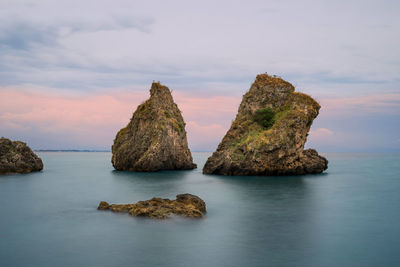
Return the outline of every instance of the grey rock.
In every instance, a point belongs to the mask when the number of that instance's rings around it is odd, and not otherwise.
[[[12,141],[6,138],[2,137],[0,140],[0,174],[19,173],[27,173],[35,171],[41,171],[43,168],[43,163],[41,159],[23,142],[19,141]]]
[[[278,77],[260,73],[256,78],[249,91],[244,95],[236,117],[217,149],[207,161],[203,169],[203,173],[208,174],[239,175],[290,175],[314,173],[320,173],[327,169],[328,161],[313,149],[303,150],[312,123],[319,113],[320,105],[311,97],[303,93],[295,92],[295,88],[288,82]]]
[[[206,204],[202,199],[194,195],[185,193],[187,194],[183,194],[177,195],[175,200],[156,198],[144,201],[139,201],[133,204],[110,204],[104,201],[99,202],[98,210],[110,210],[114,212],[128,213],[132,216],[137,217],[147,217],[157,219],[165,219],[175,215],[178,215],[183,217],[198,218],[202,218],[206,212]]]
[[[148,172],[162,170],[181,170],[192,169],[198,167],[193,162],[192,156],[188,147],[184,120],[178,107],[174,102],[170,90],[165,86],[159,83],[152,83],[150,91],[150,98],[139,106],[133,115],[128,125],[117,133],[112,149],[112,163],[115,169],[129,171],[139,171]]]

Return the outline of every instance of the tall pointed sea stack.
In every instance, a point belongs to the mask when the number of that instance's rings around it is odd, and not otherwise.
[[[312,123],[319,113],[320,105],[312,98],[305,94],[297,92],[291,84],[278,77],[260,73],[256,78],[249,91],[244,95],[235,120],[216,150],[206,163],[203,169],[203,173],[210,174],[237,175],[288,175],[314,173],[320,173],[327,169],[328,161],[313,149],[303,150]]]
[[[178,107],[174,102],[170,90],[165,86],[158,82],[152,84],[150,91],[150,98],[139,106],[133,115],[128,125],[117,133],[112,149],[112,163],[115,169],[120,170],[148,172],[162,170],[183,170],[196,168],[196,164],[194,164],[191,153],[188,147],[184,120]]]

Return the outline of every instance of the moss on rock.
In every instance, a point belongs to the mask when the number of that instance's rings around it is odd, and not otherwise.
[[[138,106],[131,119],[128,125],[120,130],[117,134],[112,147],[112,163],[115,169],[119,170],[138,171],[149,171],[168,170],[191,169],[196,168],[196,164],[194,164],[190,150],[188,149],[184,120],[178,107],[174,102],[170,90],[165,86],[158,82],[152,84],[150,91],[150,98]]]
[[[294,87],[288,82],[276,76],[270,76],[266,74],[259,74],[256,78],[249,91],[244,95],[237,115],[230,128],[214,153],[207,161],[203,169],[203,173],[214,174],[237,175],[283,175],[313,173],[319,173],[327,169],[327,160],[314,151],[304,150],[307,134],[313,121],[319,113],[320,106],[313,98],[308,95],[294,91]]]

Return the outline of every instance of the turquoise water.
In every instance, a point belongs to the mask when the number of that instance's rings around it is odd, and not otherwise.
[[[326,174],[294,177],[230,177],[202,175],[201,169],[210,153],[194,153],[194,159],[200,168],[189,171],[173,171],[153,173],[130,173],[113,171],[110,161],[110,153],[79,153],[48,152],[40,154],[46,167],[42,173],[0,176],[0,266],[271,266],[400,266],[400,154],[328,154],[329,168]],[[180,193],[190,193],[198,195],[206,201],[208,212],[204,220],[176,219],[163,221],[135,218],[128,215],[96,210],[99,201],[104,200],[113,203],[130,203],[155,197],[173,198]]]

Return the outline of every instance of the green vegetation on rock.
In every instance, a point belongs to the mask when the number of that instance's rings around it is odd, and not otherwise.
[[[112,163],[115,169],[119,170],[138,171],[148,171],[169,170],[192,169],[197,166],[193,162],[190,150],[188,148],[184,122],[180,111],[174,102],[170,90],[165,86],[158,82],[152,84],[150,91],[150,98],[138,106],[131,119],[128,125],[117,133],[112,149]]]
[[[256,122],[265,128],[271,128],[274,123],[274,118],[275,114],[273,110],[270,108],[261,108],[263,109],[258,109],[255,113],[253,118],[255,122]]]
[[[319,113],[320,105],[309,95],[297,92],[291,84],[276,76],[270,76],[266,74],[259,74],[256,78],[249,91],[244,95],[237,115],[230,128],[216,150],[207,161],[203,169],[203,173],[212,174],[237,175],[285,175],[315,173],[320,173],[327,168],[327,160],[319,155],[314,149],[303,150],[311,124]]]

